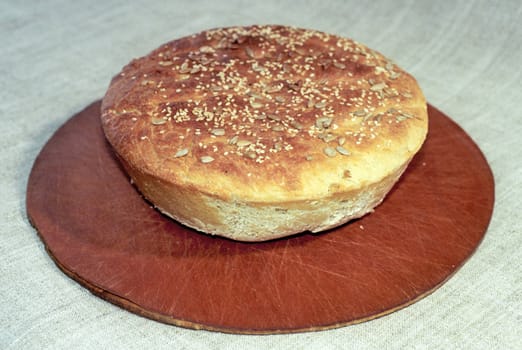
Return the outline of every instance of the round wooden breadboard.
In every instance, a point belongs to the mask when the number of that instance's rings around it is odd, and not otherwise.
[[[429,107],[430,126],[428,139],[403,176],[382,204],[371,214],[333,230],[319,234],[308,233],[264,243],[242,243],[203,234],[183,226],[162,215],[140,196],[118,164],[104,138],[99,121],[100,102],[97,101],[70,119],[51,138],[37,157],[28,182],[27,197],[28,216],[40,235],[51,257],[66,274],[99,296],[132,312],[160,321],[185,327],[236,333],[281,333],[327,329],[369,320],[402,308],[431,293],[457,271],[476,249],[485,234],[493,209],[494,185],[492,173],[482,153],[463,130],[437,109]]]

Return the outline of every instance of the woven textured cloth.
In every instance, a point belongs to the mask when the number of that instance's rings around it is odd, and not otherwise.
[[[522,98],[522,4],[518,1],[376,1],[364,3],[360,1],[214,1],[55,1],[35,2],[0,1],[0,120],[3,126],[0,141],[0,214],[0,348],[5,349],[163,349],[243,349],[266,348],[289,349],[522,349],[522,344],[522,210],[522,114],[519,109]],[[259,336],[235,335],[185,329],[160,323],[132,314],[98,298],[66,276],[55,266],[28,220],[25,209],[25,194],[29,172],[37,154],[56,129],[72,115],[103,95],[112,76],[132,58],[143,55],[166,41],[208,28],[256,23],[276,23],[316,29],[353,38],[385,54],[416,77],[430,102],[457,122],[479,145],[492,167],[496,185],[495,209],[487,234],[477,251],[458,273],[433,294],[404,309],[373,321],[332,330],[295,334]]]

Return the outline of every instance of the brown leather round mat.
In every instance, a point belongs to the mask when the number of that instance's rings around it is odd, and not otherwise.
[[[134,189],[114,158],[104,139],[99,122],[100,101],[97,101],[63,125],[47,143],[36,160],[29,180],[27,192],[27,210],[30,219],[42,238],[51,257],[64,272],[97,295],[135,313],[160,321],[186,327],[236,333],[279,333],[332,328],[368,320],[400,309],[427,295],[447,280],[474,252],[484,235],[492,213],[494,198],[494,184],[491,170],[477,146],[457,125],[430,105],[430,131],[426,144],[384,202],[374,213],[323,234],[302,234],[294,237],[263,243],[241,243],[202,234],[180,225],[158,213]]]

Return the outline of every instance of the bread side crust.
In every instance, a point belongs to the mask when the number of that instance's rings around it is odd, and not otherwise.
[[[337,192],[318,200],[296,200],[284,202],[253,202],[237,200],[226,200],[172,183],[166,182],[130,166],[122,160],[124,166],[132,181],[144,197],[150,201],[163,214],[187,226],[204,233],[220,236],[239,241],[254,242],[270,240],[305,232],[320,232],[333,228],[370,213],[382,202],[407,167],[407,163],[381,180],[363,188],[341,193]]]

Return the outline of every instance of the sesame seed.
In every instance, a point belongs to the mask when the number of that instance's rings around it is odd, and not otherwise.
[[[267,93],[273,93],[281,91],[282,87],[282,85],[273,85],[269,86],[266,90]]]
[[[199,51],[202,53],[214,53],[215,51],[215,49],[209,46],[204,46],[200,47]]]
[[[239,137],[240,136],[237,135],[233,136],[230,140],[229,138],[228,144],[233,145],[237,144]]]
[[[166,120],[162,118],[153,118],[151,121],[152,124],[155,125],[161,125],[166,123]]]
[[[174,157],[177,158],[182,157],[188,154],[188,149],[186,148],[184,148],[179,150],[175,153]]]
[[[260,65],[257,62],[252,65],[252,70],[256,72],[261,72],[265,71],[265,68]]]
[[[184,73],[189,73],[190,71],[190,69],[187,62],[185,62],[180,66],[179,71],[179,72],[183,74]]]
[[[320,109],[324,108],[327,104],[327,102],[326,101],[322,101],[320,102],[315,104],[314,107]]]
[[[199,158],[202,163],[209,163],[214,161],[214,158],[210,156],[203,156]]]
[[[249,158],[253,159],[257,157],[257,154],[253,151],[249,151],[244,154]]]
[[[392,71],[391,73],[390,71],[390,79],[394,80],[401,76],[401,73],[396,72]]]
[[[264,104],[259,102],[255,100],[251,100],[250,103],[250,104],[252,107],[253,108],[260,108],[264,106]]]
[[[331,147],[326,147],[323,149],[323,153],[329,157],[335,157],[337,153],[335,149]]]
[[[299,130],[303,129],[303,125],[296,121],[291,121],[290,124],[290,126],[298,130]]]
[[[386,68],[380,66],[376,66],[375,69],[375,74],[377,74],[378,75],[387,71]]]
[[[317,118],[315,122],[315,126],[320,129],[325,128],[327,128],[331,125],[333,118],[329,117],[319,117],[321,118]]]
[[[333,63],[334,66],[339,69],[344,70],[346,67],[346,65],[342,63],[336,61],[336,62]]]
[[[244,147],[249,146],[252,142],[248,140],[237,140],[236,143],[237,146],[240,147]]]
[[[370,88],[371,91],[379,91],[383,90],[386,86],[386,84],[384,83],[375,83],[377,84],[373,84]]]
[[[215,136],[221,136],[225,135],[225,130],[221,128],[217,129],[213,129],[211,130],[211,134]]]
[[[340,145],[336,147],[336,151],[340,154],[342,155],[349,156],[350,154],[350,152],[342,146]]]
[[[250,47],[246,47],[245,50],[246,53],[248,57],[253,58],[255,58],[255,56],[254,52]]]

